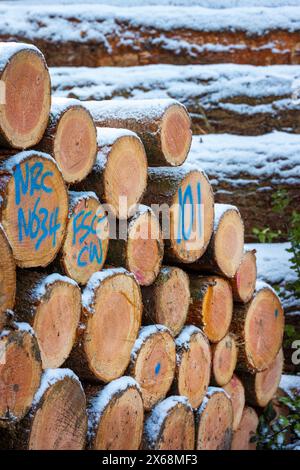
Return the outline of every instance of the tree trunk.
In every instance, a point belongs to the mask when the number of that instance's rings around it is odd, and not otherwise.
[[[175,262],[190,263],[196,260],[203,255],[208,245],[213,229],[214,207],[214,198],[212,188],[206,175],[202,170],[189,170],[182,168],[153,168],[148,171],[148,185],[144,200],[145,204],[150,205],[154,205],[153,210],[155,210],[160,217],[165,240],[165,255],[166,261]]]
[[[41,356],[43,369],[60,367],[70,354],[76,338],[76,334],[80,318],[81,304],[81,292],[76,282],[69,278],[56,273],[48,275],[40,272],[22,270],[18,272],[17,281],[17,294],[15,310],[18,321],[24,321],[29,323],[34,329],[39,345]]]
[[[232,436],[233,412],[231,401],[226,392],[221,388],[209,387],[205,398],[196,414],[196,450],[229,450],[231,446]]]
[[[4,159],[0,154],[0,214],[1,222],[11,245],[16,264],[20,267],[25,268],[48,265],[55,257],[61,245],[65,232],[68,209],[68,196],[62,176],[54,160],[49,155],[34,151],[26,151]]]
[[[279,299],[275,292],[268,284],[261,282],[257,282],[255,292],[251,301],[246,304],[235,305],[231,326],[232,330],[237,336],[237,340],[239,348],[237,369],[253,373],[263,371],[269,367],[278,353],[282,343],[284,328],[284,313]]]
[[[101,270],[105,262],[109,243],[109,223],[104,208],[95,194],[91,192],[77,192],[69,191],[69,206],[68,219],[66,229],[66,234],[59,255],[60,265],[65,273],[81,285],[85,285],[90,277],[93,273]]]
[[[231,450],[256,450],[256,446],[255,442],[251,442],[251,438],[256,434],[258,423],[258,417],[254,409],[250,407],[246,406],[244,409],[240,423],[238,429],[234,432],[233,437],[232,443]]]
[[[0,104],[1,108],[0,119],[0,145],[19,149],[26,149],[35,145],[40,141],[47,126],[51,99],[50,95],[51,91],[50,77],[46,63],[43,55],[35,46],[26,44],[2,42],[0,44]]]
[[[108,382],[123,375],[130,361],[130,354],[140,328],[142,312],[142,301],[140,289],[133,275],[121,268],[116,269],[107,269],[93,274],[83,292],[82,299],[82,311],[77,341],[67,362],[68,366],[78,374],[80,378],[96,382]]]
[[[176,396],[171,396],[156,405],[152,410],[145,422],[143,441],[143,448],[153,450],[194,450],[195,428],[193,411],[186,397]]]
[[[87,445],[89,449],[98,450],[138,450],[142,439],[144,414],[143,403],[140,388],[137,382],[130,377],[122,377],[111,382],[105,386],[87,386],[86,391],[88,402],[88,408],[89,428]]]
[[[128,370],[128,373],[137,381],[140,386],[145,410],[149,410],[159,401],[165,398],[172,384],[174,376],[176,363],[176,356],[175,343],[172,334],[167,328],[161,325],[150,325],[142,328],[131,352],[131,358]]]
[[[141,139],[145,147],[149,166],[179,166],[184,162],[188,154],[190,148],[192,136],[191,129],[191,121],[186,109],[182,104],[175,100],[139,100],[87,101],[85,104],[92,114],[97,126],[104,127],[121,128],[125,128],[137,133]]]
[[[151,324],[161,324],[167,326],[175,336],[180,332],[186,321],[190,300],[189,278],[184,271],[176,267],[164,266],[160,271],[154,283],[150,286],[146,287],[142,287],[142,292],[144,309],[143,318],[144,323]]]
[[[187,319],[187,323],[195,325],[201,328],[210,341],[214,343],[219,342],[227,333],[229,329],[232,317],[233,305],[232,292],[229,281],[217,276],[209,276],[205,277],[201,276],[191,275],[190,280],[191,301]]]
[[[12,252],[11,247],[1,224],[0,225],[0,332],[3,327],[4,318],[4,314],[5,310],[14,308],[16,289],[16,268],[15,263]]]
[[[164,251],[164,246],[159,222],[151,208],[140,204],[136,213],[130,220],[126,220],[120,221],[117,227],[117,236],[111,236],[107,258],[107,263],[116,266],[122,266],[134,274],[138,282],[142,286],[148,286],[154,282],[160,270]]]
[[[240,263],[239,267],[234,276],[231,280],[231,284],[232,288],[234,301],[239,302],[246,303],[250,301],[254,293],[257,275],[256,258],[255,254],[256,250],[246,251],[243,256]]]
[[[245,404],[245,390],[243,385],[240,379],[234,374],[231,379],[230,382],[223,387],[230,397],[232,402],[233,412],[233,431],[236,431],[238,429],[242,416]]]
[[[197,408],[201,403],[207,391],[209,385],[211,372],[211,350],[208,340],[198,327],[191,326],[186,326],[179,335],[176,340],[176,369],[174,385],[174,393],[187,397],[192,408]]]
[[[238,347],[234,335],[229,332],[222,340],[212,345],[212,375],[214,383],[221,387],[227,384],[231,379],[237,363]]]
[[[96,128],[91,115],[80,102],[74,99],[59,98],[53,97],[52,102],[48,126],[42,139],[37,148],[42,151],[51,154],[56,161],[61,171],[65,181],[68,183],[74,183],[83,179],[89,174],[96,160],[97,146]]]

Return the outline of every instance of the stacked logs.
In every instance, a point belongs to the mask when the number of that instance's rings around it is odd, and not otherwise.
[[[187,157],[191,142],[190,119],[186,109],[174,100],[148,101],[92,102],[83,104],[75,100],[50,100],[48,71],[43,56],[35,47],[22,44],[0,44],[0,72],[7,89],[5,104],[0,107],[0,254],[1,278],[0,291],[0,447],[23,449],[243,449],[256,448],[251,438],[257,428],[257,410],[267,405],[276,392],[283,367],[282,341],[284,321],[280,300],[270,286],[256,282],[256,252],[244,252],[244,225],[237,206],[214,204],[213,191],[207,175],[199,168],[187,170],[181,166]],[[9,90],[14,82],[14,95]]]

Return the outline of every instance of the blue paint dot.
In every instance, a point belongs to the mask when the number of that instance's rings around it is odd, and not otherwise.
[[[277,318],[278,317],[279,313],[278,309],[275,309],[275,318]]]
[[[155,374],[157,375],[159,373],[161,366],[160,362],[159,364],[158,362],[155,367]]]

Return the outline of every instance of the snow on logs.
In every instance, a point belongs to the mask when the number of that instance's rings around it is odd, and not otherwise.
[[[11,247],[1,224],[0,225],[0,330],[2,329],[4,322],[3,313],[4,315],[5,310],[14,308],[16,290],[16,268],[15,263],[12,252]]]
[[[44,58],[42,54],[35,46],[21,43],[6,43],[0,42],[0,81],[1,85],[0,94],[0,146],[11,147],[18,149],[26,149],[33,146],[39,142],[47,126],[51,99],[51,89],[49,72]]]
[[[222,387],[230,381],[232,377],[234,371],[236,367],[238,352],[238,346],[234,337],[230,332],[222,339],[216,343],[212,344],[212,376],[213,380],[217,385]]]
[[[11,246],[16,263],[19,267],[26,268],[48,265],[56,257],[64,236],[68,211],[68,197],[64,181],[54,159],[47,154],[30,150],[22,152],[8,158],[2,157],[0,151],[0,190],[1,194],[0,205],[0,214],[1,222]]]
[[[259,422],[257,414],[253,408],[246,406],[244,408],[239,426],[235,432],[233,433],[233,437],[232,441],[231,450],[256,450],[256,443],[251,441],[254,436],[255,436],[257,428]]]
[[[241,420],[243,411],[245,404],[245,390],[243,385],[240,379],[234,374],[228,384],[224,385],[223,388],[227,393],[230,397],[232,403],[233,413],[233,431],[237,430]]]
[[[256,258],[255,254],[257,250],[249,250],[244,253],[239,266],[234,276],[231,280],[231,284],[232,288],[234,301],[238,302],[247,303],[251,299],[255,289],[257,275]]]

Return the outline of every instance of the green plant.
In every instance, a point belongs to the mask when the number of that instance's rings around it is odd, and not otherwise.
[[[252,229],[253,234],[257,237],[259,242],[262,243],[271,243],[280,236],[282,232],[280,230],[278,231],[271,231],[270,228],[266,228],[262,229],[256,227]]]

